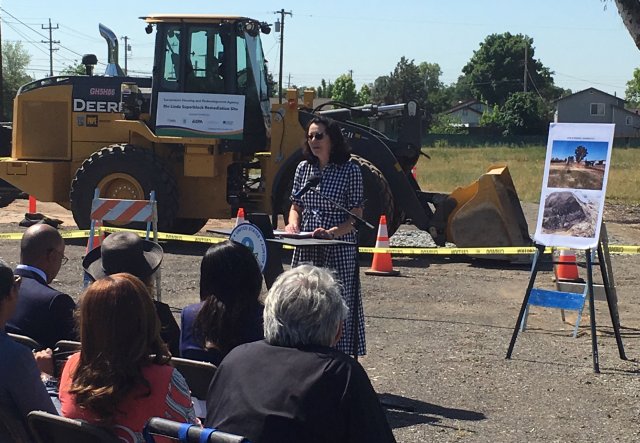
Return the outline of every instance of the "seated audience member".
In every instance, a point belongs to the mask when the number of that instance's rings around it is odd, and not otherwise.
[[[126,442],[143,442],[142,430],[147,420],[152,417],[161,417],[185,423],[199,423],[195,415],[188,387],[182,375],[170,365],[171,356],[159,333],[160,326],[148,290],[141,280],[131,274],[119,273],[98,280],[90,285],[80,299],[78,321],[82,346],[80,352],[72,355],[65,365],[60,381],[59,395],[62,415],[113,428],[114,432]]]
[[[16,420],[21,421],[26,431],[26,424],[27,414],[34,410],[42,410],[54,414],[58,414],[40,378],[41,373],[36,363],[33,352],[25,346],[16,342],[8,336],[4,329],[7,319],[13,314],[19,297],[18,293],[21,283],[22,277],[14,275],[12,270],[7,264],[0,260],[0,407],[5,413],[12,414]],[[4,441],[1,436],[0,441]]]
[[[202,259],[200,271],[200,303],[189,305],[183,309],[181,320],[181,356],[185,358],[207,361],[217,365],[228,352],[237,345],[263,339],[263,324],[262,319],[263,307],[258,300],[262,286],[262,275],[255,257],[247,247],[237,243],[226,241],[209,248]]]
[[[303,265],[283,273],[272,286],[265,300],[264,319],[265,340],[238,346],[229,353],[218,368],[208,392],[206,426],[245,436],[254,443],[299,442],[395,442],[394,438],[376,394],[363,368],[352,358],[332,347],[340,337],[347,310],[338,284],[327,270],[307,265]]]
[[[106,236],[100,248],[95,248],[87,254],[83,261],[83,268],[94,281],[109,275],[122,272],[130,273],[143,281],[151,293],[153,292],[154,274],[160,266],[163,258],[163,251],[160,245],[151,241],[143,239],[131,232],[117,232]],[[153,300],[161,325],[161,337],[167,343],[172,354],[178,357],[179,351],[180,330],[168,304]]]
[[[75,303],[71,297],[49,286],[57,275],[62,265],[66,263],[64,240],[56,229],[46,224],[37,224],[28,228],[23,235],[20,247],[20,263],[16,268],[16,274],[22,278],[16,311],[7,323],[6,332],[29,336],[45,347],[54,348],[56,342],[60,340],[77,340],[73,315],[75,308]]]

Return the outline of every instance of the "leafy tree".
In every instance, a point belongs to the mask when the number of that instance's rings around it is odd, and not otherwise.
[[[615,0],[616,6],[624,24],[638,48],[640,49],[640,0]],[[608,2],[608,0],[603,0],[604,4]]]
[[[472,91],[470,79],[465,75],[458,76],[457,82],[444,87],[441,94],[446,102],[446,107],[449,108],[457,103],[466,101],[475,97],[475,93]]]
[[[372,86],[371,91],[371,98],[374,103],[381,104],[389,104],[394,103],[395,99],[392,91],[391,85],[392,81],[390,76],[381,76],[376,78]]]
[[[640,105],[640,68],[635,68],[633,74],[633,78],[626,83],[627,87],[625,92],[625,96],[626,100],[630,102],[632,106],[637,107]]]
[[[363,84],[360,89],[357,96],[357,102],[359,105],[363,105],[371,103],[371,85],[365,84]]]
[[[321,82],[320,86],[318,86],[317,91],[318,95],[316,95],[320,98],[331,98],[332,96],[333,89],[333,85],[330,81],[328,82],[324,79],[322,79]]]
[[[475,98],[489,103],[502,105],[506,102],[510,95],[524,89],[523,81],[525,49],[527,53],[528,83],[530,88],[537,91],[547,99],[559,98],[563,91],[554,85],[551,71],[535,58],[535,49],[533,45],[533,39],[521,34],[513,35],[509,32],[501,34],[490,34],[480,45],[479,49],[475,51],[471,59],[463,68],[463,72],[468,78]]]
[[[332,91],[331,99],[337,101],[353,105],[355,105],[357,101],[357,93],[355,84],[352,78],[347,74],[341,74],[335,81]]]
[[[492,112],[488,112],[482,115],[480,126],[491,127],[501,131],[503,135],[521,135],[542,134],[546,132],[550,119],[550,108],[542,99],[533,93],[529,92],[518,92],[512,94],[507,100],[503,106],[495,106]]]
[[[21,42],[14,42],[4,41],[2,44],[3,94],[2,112],[5,118],[10,119],[12,116],[13,101],[20,86],[34,80],[26,73],[26,68],[30,61],[30,55],[23,47]]]
[[[584,146],[581,145],[575,148],[575,159],[577,163],[581,162],[582,160],[586,158],[588,154],[588,149]]]
[[[435,117],[432,124],[429,129],[429,133],[434,134],[464,134],[468,133],[468,128],[464,127],[460,118],[450,115],[440,114]]]
[[[69,64],[64,67],[60,72],[60,75],[68,75],[72,76],[77,75],[85,75],[86,73],[86,69],[84,65],[77,63],[75,65]]]

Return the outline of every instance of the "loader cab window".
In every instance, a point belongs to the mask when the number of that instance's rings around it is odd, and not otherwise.
[[[164,47],[164,63],[161,81],[163,90],[170,90],[175,91],[179,89],[179,80],[181,63],[180,56],[180,26],[168,26],[165,35],[166,37]]]
[[[186,65],[185,82],[185,92],[225,93],[225,84],[222,75],[222,57],[224,53],[222,43],[219,32],[219,26],[215,25],[209,26],[194,26],[189,28],[188,51],[188,61]]]

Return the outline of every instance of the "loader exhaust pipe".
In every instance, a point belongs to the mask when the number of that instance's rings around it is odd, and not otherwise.
[[[105,76],[124,76],[124,73],[118,63],[119,57],[118,44],[118,40],[115,34],[112,30],[100,23],[99,28],[100,35],[106,40],[108,47],[108,63],[105,72]]]

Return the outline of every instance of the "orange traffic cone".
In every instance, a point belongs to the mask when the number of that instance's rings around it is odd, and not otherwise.
[[[236,227],[241,224],[245,223],[245,213],[243,208],[241,207],[240,207],[237,212],[237,216],[235,226]]]
[[[371,268],[365,271],[365,274],[369,275],[386,276],[396,276],[401,273],[397,270],[393,270],[391,253],[387,252],[375,252],[374,254]],[[380,220],[378,233],[375,248],[389,248],[389,242],[386,219],[386,215],[381,215]]]
[[[572,281],[580,280],[578,269],[576,261],[576,256],[574,252],[566,249],[562,249],[558,258],[558,263],[555,269],[557,280]]]

